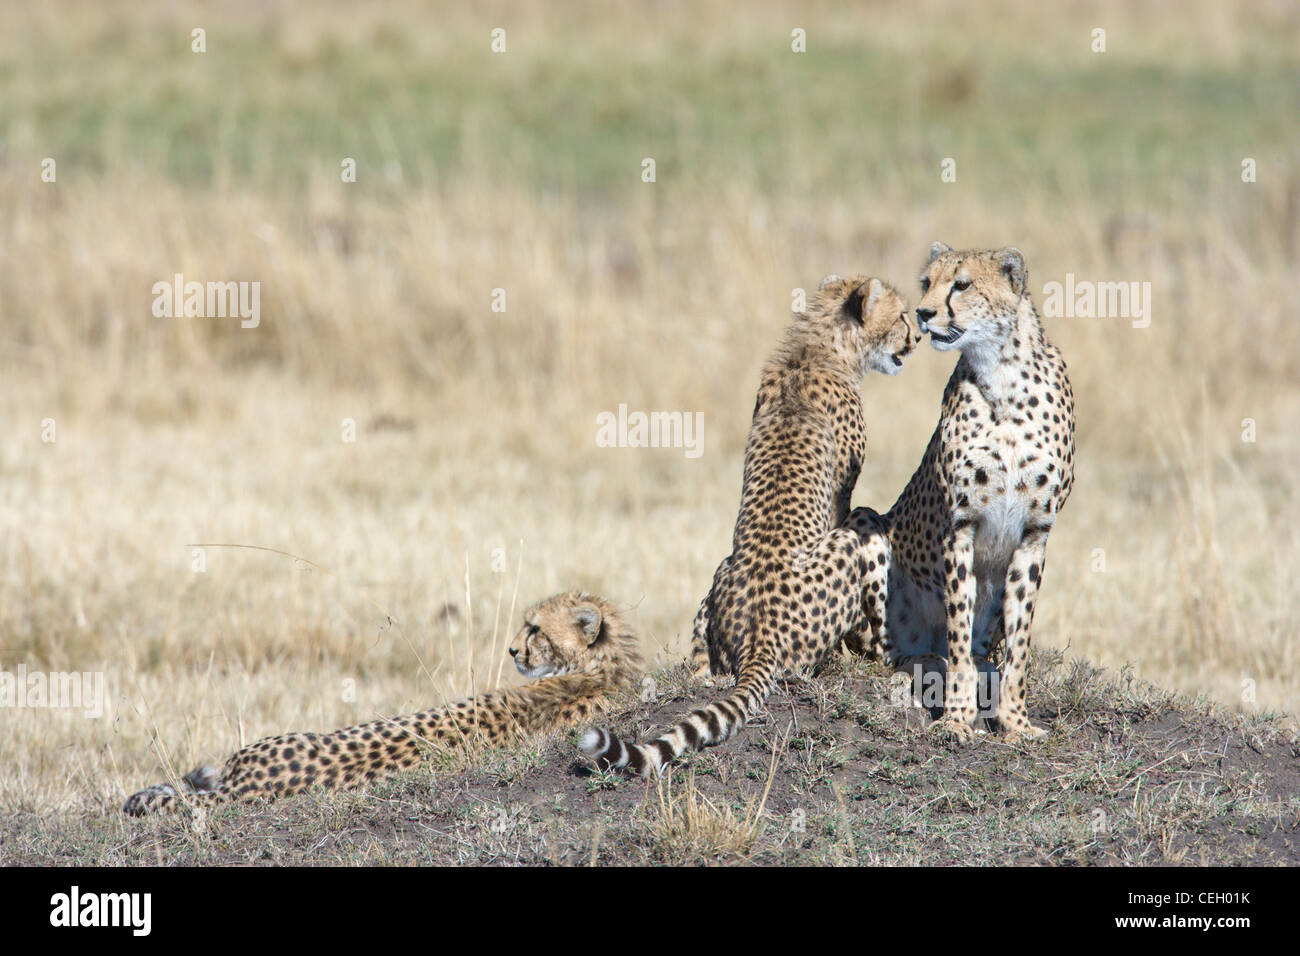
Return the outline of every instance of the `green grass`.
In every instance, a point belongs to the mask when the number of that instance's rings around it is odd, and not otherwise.
[[[1294,148],[1294,132],[1274,119],[1300,112],[1293,60],[1263,58],[1246,69],[1209,64],[1197,68],[1087,53],[1046,63],[1008,48],[987,59],[936,51],[919,71],[915,52],[831,36],[797,56],[777,37],[752,38],[744,45],[663,44],[639,51],[573,41],[493,56],[480,35],[455,35],[433,52],[414,46],[396,26],[357,37],[327,36],[300,53],[286,48],[279,30],[231,26],[208,33],[208,53],[190,53],[184,28],[134,30],[111,24],[85,45],[11,46],[0,63],[0,131],[30,126],[31,149],[58,158],[70,175],[111,172],[122,163],[192,185],[227,177],[265,188],[296,188],[316,177],[336,177],[343,156],[358,159],[362,187],[383,188],[385,163],[401,163],[404,189],[472,172],[574,192],[615,190],[638,182],[642,157],[656,158],[660,184],[716,185],[743,180],[768,192],[819,191],[853,177],[929,188],[944,157],[957,158],[959,180],[992,192],[1015,189],[1024,176],[1062,174],[1063,190],[1082,184],[1095,191],[1147,196],[1152,186],[1199,186],[1218,175],[1234,176],[1242,155],[1269,157]]]

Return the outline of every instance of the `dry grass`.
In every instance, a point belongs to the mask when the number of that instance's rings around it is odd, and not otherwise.
[[[154,70],[161,25],[191,23],[189,15],[146,5],[121,24],[92,8],[54,32],[38,10],[0,45],[0,342],[0,668],[103,671],[111,699],[101,721],[58,710],[16,710],[0,719],[0,810],[115,808],[126,793],[276,731],[330,727],[411,709],[495,683],[520,605],[565,587],[583,586],[625,601],[662,662],[685,652],[691,615],[729,541],[756,372],[789,313],[791,291],[836,270],[880,273],[910,292],[927,243],[1021,246],[1035,287],[1065,277],[1152,282],[1155,318],[1146,330],[1119,319],[1048,319],[1071,368],[1079,408],[1077,486],[1057,528],[1035,629],[1037,641],[1249,710],[1295,711],[1300,692],[1297,628],[1300,502],[1289,489],[1299,461],[1294,300],[1300,159],[1285,92],[1268,70],[1294,76],[1296,17],[1267,3],[1237,19],[1208,3],[1126,13],[1103,7],[1114,51],[1104,67],[1076,51],[1095,14],[1015,8],[1016,34],[951,23],[937,5],[912,3],[845,18],[823,7],[799,11],[814,81],[819,43],[855,71],[898,62],[897,97],[857,129],[853,98],[805,78],[779,79],[793,15],[770,3],[736,26],[723,8],[705,8],[688,24],[662,22],[631,6],[577,29],[531,12],[408,21],[390,9],[206,15],[211,59]],[[393,104],[339,114],[365,160],[357,185],[341,186],[331,124],[270,148],[253,134],[297,135],[275,103],[341,72],[400,85],[404,66],[462,58],[496,15],[509,19],[516,59],[482,80],[495,94],[465,113],[445,160],[421,152],[420,113]],[[952,360],[926,350],[897,379],[866,382],[870,451],[854,503],[888,507],[921,456]],[[262,281],[262,323],[151,317],[151,284],[178,271],[191,278]],[[704,454],[596,447],[594,417],[618,406],[704,412]],[[137,150],[134,137],[163,115],[172,98],[267,105],[270,121],[230,112],[212,161],[173,168],[186,149],[183,106],[172,138]],[[1139,107],[1103,115],[1092,154],[1074,132],[1096,119],[1087,92],[1128,70],[1156,104],[1179,102],[1178,128],[1140,127]],[[585,138],[548,179],[547,153],[496,149],[493,134],[548,123]],[[783,97],[773,117],[718,82],[749,70]],[[205,574],[191,571],[194,541],[261,545],[303,556],[331,574],[267,552],[208,548]],[[249,83],[214,87],[223,43],[240,44]],[[1205,93],[1245,75],[1260,117]],[[66,65],[79,88],[43,87],[33,71],[40,60]],[[958,139],[959,183],[937,181],[946,145],[935,124]],[[110,110],[76,117],[99,69]],[[48,142],[60,143],[57,185],[36,178]],[[473,73],[466,76],[445,102],[480,102]],[[1239,182],[1240,156],[1259,156],[1259,183]],[[639,182],[641,156],[660,156],[658,183]],[[638,141],[637,108],[655,109],[650,142]],[[671,819],[698,822],[708,808],[681,803]],[[507,289],[507,312],[490,311],[492,289]],[[402,156],[403,176],[384,171],[385,151]],[[41,442],[43,419],[56,420],[57,442]],[[341,441],[342,420],[356,420],[357,442]],[[1242,419],[1254,419],[1258,441],[1242,442]],[[528,98],[532,89],[560,91],[543,106]],[[1129,132],[1159,148],[1123,147]],[[655,83],[684,85],[666,102]]]
[[[697,787],[694,772],[687,774],[684,786],[671,776],[654,781],[654,794],[648,794],[643,838],[657,862],[675,864],[717,861],[721,859],[745,859],[768,826],[763,816],[775,779],[778,757],[784,748],[785,740],[773,745],[762,794],[752,794],[743,805],[712,800]]]

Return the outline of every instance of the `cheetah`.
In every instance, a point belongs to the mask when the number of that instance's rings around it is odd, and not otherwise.
[[[826,277],[805,312],[797,314],[762,373],[745,456],[741,502],[730,556],[722,561],[696,620],[694,657],[715,675],[732,674],[737,678],[730,695],[688,715],[672,730],[648,744],[626,743],[605,729],[588,730],[579,745],[599,768],[622,769],[643,776],[660,771],[685,751],[720,744],[742,728],[763,705],[777,678],[820,663],[843,640],[862,632],[863,591],[884,587],[885,573],[863,551],[857,534],[841,528],[867,445],[859,385],[870,369],[894,376],[920,340],[920,332],[899,292],[877,278]]]
[[[944,390],[940,420],[917,470],[887,515],[859,508],[846,524],[889,561],[886,592],[866,595],[868,602],[886,601],[867,612],[874,623],[868,649],[918,680],[931,677],[944,690],[943,711],[931,730],[961,741],[971,740],[978,715],[977,692],[987,690],[989,703],[996,701],[997,726],[1008,740],[1033,739],[1046,733],[1029,722],[1025,694],[1031,621],[1044,568],[1047,537],[1073,485],[1074,402],[1064,360],[1047,338],[1028,291],[1028,274],[1023,254],[1017,249],[955,251],[936,241],[921,279],[922,297],[915,314],[937,351],[960,350],[961,356]],[[1004,654],[1000,675],[989,657],[1001,644]]]
[[[520,674],[537,682],[521,688],[487,693],[455,704],[393,719],[383,719],[324,734],[295,733],[266,738],[236,752],[221,770],[205,765],[182,780],[184,800],[200,805],[292,795],[316,786],[329,789],[354,787],[396,770],[411,768],[427,748],[451,748],[473,744],[500,745],[531,735],[568,727],[604,712],[621,689],[635,682],[643,668],[637,635],[608,600],[586,592],[570,591],[549,597],[525,611],[523,626],[508,649]],[[131,795],[122,809],[127,815],[140,816],[174,806],[183,795],[171,784],[159,784]]]

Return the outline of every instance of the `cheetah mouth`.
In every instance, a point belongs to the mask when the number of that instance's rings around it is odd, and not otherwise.
[[[548,677],[565,675],[568,671],[567,667],[557,667],[547,664],[541,664],[530,667],[516,660],[515,665],[520,674],[526,678],[532,680]]]
[[[941,344],[952,344],[959,340],[964,334],[965,329],[949,326],[945,333],[932,327],[928,329],[932,342],[937,342]]]

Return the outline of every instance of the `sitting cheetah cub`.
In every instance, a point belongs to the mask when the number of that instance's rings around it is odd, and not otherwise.
[[[626,769],[641,776],[659,772],[683,752],[720,744],[742,728],[766,701],[776,678],[821,663],[843,640],[853,644],[865,629],[863,596],[884,588],[886,573],[854,533],[842,527],[867,443],[859,385],[870,369],[894,376],[921,338],[901,295],[877,278],[827,276],[803,313],[797,315],[763,371],[745,454],[742,496],[730,556],[722,561],[696,618],[693,656],[698,666],[737,677],[732,693],[689,715],[660,738],[645,744],[626,742],[605,729],[588,730],[579,745],[601,768]]]
[[[570,726],[604,712],[620,689],[634,682],[643,671],[637,635],[609,601],[594,595],[572,590],[545,599],[524,612],[524,625],[508,649],[520,673],[537,681],[522,688],[486,693],[449,706],[391,719],[383,719],[324,734],[296,733],[266,738],[236,752],[221,769],[201,766],[182,781],[185,801],[200,805],[295,794],[315,786],[329,789],[354,787],[393,771],[410,768],[428,748],[451,748],[473,744],[496,745]],[[131,795],[122,811],[136,817],[174,806],[180,798],[176,787],[161,783]]]
[[[886,516],[860,508],[845,522],[890,559],[884,614],[874,609],[871,648],[899,669],[930,665],[944,691],[944,712],[932,730],[969,741],[977,718],[978,670],[992,687],[1000,684],[996,721],[1007,739],[1033,738],[1045,732],[1030,725],[1025,701],[1031,621],[1044,568],[1047,537],[1072,487],[1074,404],[1066,367],[1058,350],[1048,342],[1029,294],[1025,259],[1019,250],[955,251],[936,241],[921,279],[923,296],[915,312],[934,349],[962,352],[943,394],[941,418],[918,469]],[[1000,681],[988,657],[1005,640],[1005,652]]]

